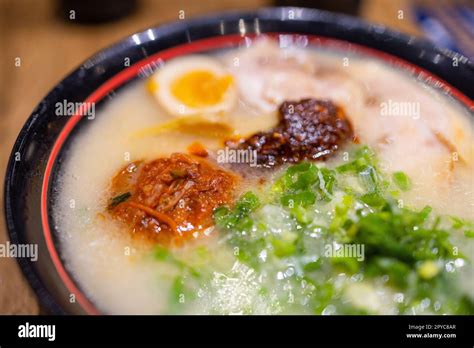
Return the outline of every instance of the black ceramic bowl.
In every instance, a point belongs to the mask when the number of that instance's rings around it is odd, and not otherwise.
[[[12,243],[36,243],[39,247],[39,257],[37,262],[32,262],[28,259],[18,259],[24,273],[44,306],[53,313],[99,313],[82,292],[73,278],[64,267],[56,236],[57,232],[51,218],[51,195],[55,186],[56,174],[60,168],[62,158],[71,139],[88,122],[86,117],[57,117],[54,111],[55,104],[64,100],[71,102],[95,101],[99,108],[114,96],[114,92],[131,81],[145,76],[156,67],[158,59],[164,60],[182,54],[234,47],[260,34],[268,33],[278,38],[280,34],[291,34],[295,40],[306,40],[309,45],[334,45],[349,51],[361,51],[394,64],[438,85],[448,94],[473,110],[474,86],[474,65],[464,57],[435,47],[426,41],[388,30],[384,27],[371,25],[354,18],[311,9],[289,8],[269,8],[251,12],[230,12],[192,20],[175,22],[135,34],[93,56],[58,84],[37,106],[21,131],[12,151],[6,175],[5,188],[5,209],[7,225]]]

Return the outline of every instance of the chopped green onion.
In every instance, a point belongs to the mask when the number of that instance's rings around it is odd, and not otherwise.
[[[113,208],[129,199],[131,197],[131,193],[130,192],[126,192],[126,193],[121,194],[111,199],[111,203],[109,205],[109,209],[112,208]]]
[[[408,191],[411,187],[411,181],[405,173],[399,171],[394,173],[393,172],[392,178],[395,184],[403,191]]]

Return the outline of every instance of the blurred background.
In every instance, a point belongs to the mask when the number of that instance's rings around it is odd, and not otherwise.
[[[36,105],[58,81],[95,52],[137,31],[182,17],[188,18],[225,10],[252,9],[267,6],[300,6],[317,8],[354,15],[371,22],[383,25],[413,35],[426,37],[440,46],[460,52],[474,59],[474,0],[312,0],[125,0],[0,0],[0,104],[2,108],[0,115],[0,180],[3,192],[3,177],[11,148],[23,124]],[[0,314],[34,314],[42,312],[35,296],[22,275],[14,259],[0,257]],[[5,243],[7,239],[4,221],[2,191],[0,222],[0,243]]]

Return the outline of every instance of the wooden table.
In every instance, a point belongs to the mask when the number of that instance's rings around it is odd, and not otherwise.
[[[51,0],[0,0],[0,103],[2,110],[0,117],[0,177],[3,191],[3,177],[9,154],[16,137],[25,121],[36,105],[56,83],[88,57],[100,49],[132,33],[166,21],[178,20],[179,11],[184,10],[187,18],[206,13],[232,9],[248,9],[271,5],[271,0],[142,0],[136,13],[123,20],[98,26],[88,26],[65,22],[56,16],[54,9],[55,2]],[[40,309],[36,298],[21,273],[14,259],[0,258],[0,314],[37,314]],[[362,3],[360,13],[363,18],[409,33],[418,34],[418,30],[410,18],[411,13],[408,0],[367,0]],[[5,243],[7,236],[4,225],[3,198],[0,203],[0,243]],[[405,14],[403,19],[397,18],[400,10]],[[15,66],[16,58],[20,58],[21,66]]]

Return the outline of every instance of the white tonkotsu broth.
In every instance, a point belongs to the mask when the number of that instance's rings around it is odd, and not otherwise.
[[[360,142],[374,148],[388,172],[403,171],[412,179],[414,189],[402,194],[405,204],[418,208],[430,204],[436,212],[474,219],[474,144],[472,115],[445,95],[405,72],[392,68],[381,62],[365,57],[349,56],[348,64],[343,64],[344,56],[335,52],[292,48],[280,49],[276,44],[263,41],[249,48],[228,52],[218,57],[234,76],[239,88],[240,100],[229,121],[241,135],[271,128],[276,123],[275,106],[284,100],[310,97],[331,99],[343,107],[353,126]],[[144,314],[165,312],[174,269],[158,268],[146,255],[149,248],[133,241],[126,230],[117,223],[97,216],[105,210],[110,179],[129,162],[141,159],[150,160],[176,152],[185,152],[189,144],[197,140],[211,150],[217,149],[222,142],[201,136],[173,133],[142,137],[134,136],[135,132],[170,119],[146,89],[144,81],[140,80],[120,91],[99,113],[73,141],[62,167],[54,208],[54,216],[62,247],[62,256],[68,270],[94,304],[104,313]],[[238,313],[255,294],[252,277],[247,270],[235,266],[230,248],[211,237],[207,242],[212,251],[216,274],[232,268],[235,282],[216,277],[215,288],[200,294],[201,300],[186,309],[186,313]],[[279,313],[276,304],[251,302],[255,313]],[[368,306],[383,312],[391,312],[375,298]],[[412,108],[409,116],[394,109],[397,104]],[[266,59],[263,65],[256,64],[260,57]],[[232,64],[239,56],[239,65]]]

